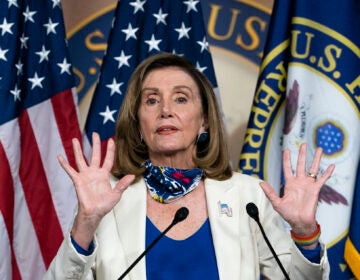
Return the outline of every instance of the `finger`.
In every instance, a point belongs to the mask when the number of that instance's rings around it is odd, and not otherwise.
[[[114,191],[121,192],[122,192],[134,181],[135,177],[134,175],[127,175],[125,176],[119,180],[114,189]]]
[[[311,165],[309,169],[309,174],[312,174],[317,175],[317,174],[319,170],[320,163],[322,155],[322,148],[317,148],[314,155]]]
[[[281,200],[274,190],[267,182],[263,181],[264,182],[260,182],[260,185],[265,194],[273,206],[275,208],[276,208],[275,206],[279,204],[280,200]]]
[[[76,176],[77,173],[75,169],[73,169],[70,165],[63,157],[63,156],[60,155],[57,157],[59,162],[61,166],[70,177],[72,179],[73,179],[75,175]]]
[[[73,138],[72,140],[73,148],[75,159],[75,161],[79,171],[80,171],[84,170],[87,166],[87,164],[84,158],[83,152],[79,141],[77,138]]]
[[[306,176],[306,161],[307,145],[306,143],[302,143],[300,146],[299,152],[298,155],[296,171],[296,176]]]
[[[104,160],[103,166],[105,169],[110,171],[112,168],[114,160],[115,154],[115,147],[114,140],[111,138],[110,138],[107,143],[107,147],[106,154]]]
[[[326,181],[330,178],[335,168],[335,166],[336,165],[333,164],[329,165],[325,171],[317,180],[318,183],[322,185],[324,185]]]
[[[286,148],[283,153],[283,167],[284,175],[285,179],[287,179],[293,176],[293,173],[291,161],[290,150],[287,148]]]
[[[99,134],[95,132],[93,132],[92,135],[92,148],[91,163],[89,163],[93,166],[98,167],[100,166],[101,158],[101,144]]]

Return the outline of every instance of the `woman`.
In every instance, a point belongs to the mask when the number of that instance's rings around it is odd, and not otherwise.
[[[92,157],[89,166],[84,160],[79,142],[75,139],[73,143],[78,171],[74,170],[60,155],[59,162],[73,180],[78,198],[78,210],[70,234],[66,237],[45,278],[98,279],[117,279],[158,235],[170,224],[177,210],[185,205],[190,211],[186,219],[172,228],[166,235],[128,274],[129,279],[259,279],[260,274],[269,279],[284,279],[283,274],[266,244],[256,223],[246,214],[246,206],[250,201],[258,205],[260,220],[275,250],[291,279],[326,279],[329,267],[324,246],[318,240],[320,230],[315,218],[318,196],[321,187],[333,172],[334,166],[330,165],[319,179],[315,175],[319,170],[322,149],[317,149],[307,175],[305,163],[307,145],[301,144],[295,175],[292,170],[289,151],[285,149],[284,156],[285,195],[280,199],[268,184],[252,177],[236,173],[231,170],[221,117],[212,88],[206,78],[183,58],[167,53],[152,56],[141,63],[132,75],[117,123],[115,142],[109,139],[103,165],[101,161],[99,136],[94,133]],[[281,217],[292,227],[291,237],[284,228]]]

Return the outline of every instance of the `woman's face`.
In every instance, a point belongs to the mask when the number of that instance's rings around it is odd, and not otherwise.
[[[181,158],[185,162],[191,161],[193,153],[195,152],[196,140],[199,133],[204,130],[204,119],[200,94],[198,87],[194,80],[185,72],[179,68],[175,67],[168,67],[168,68],[152,70],[147,76],[143,83],[141,95],[141,101],[138,113],[141,133],[144,140],[148,147],[150,158],[155,164],[166,164],[168,158]]]

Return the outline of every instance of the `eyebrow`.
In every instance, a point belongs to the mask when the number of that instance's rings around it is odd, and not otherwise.
[[[184,88],[190,90],[188,91],[193,92],[191,88],[191,87],[184,85],[177,85],[179,86],[175,86],[174,89],[180,89]],[[146,87],[142,89],[141,92],[149,90],[152,90],[157,92],[158,90],[158,88],[154,87]]]

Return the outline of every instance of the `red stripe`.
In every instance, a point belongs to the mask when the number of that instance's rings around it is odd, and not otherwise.
[[[78,138],[79,142],[82,143],[81,139],[81,135],[76,108],[77,105],[74,103],[74,99],[71,90],[67,90],[55,95],[51,98],[52,106],[54,111],[55,117],[60,135],[66,154],[68,160],[71,166],[75,167],[75,160],[73,151],[72,146],[72,138]]]
[[[27,111],[23,111],[19,118],[19,122],[21,139],[21,158],[19,174],[21,181],[23,185],[23,189],[32,221],[39,243],[44,263],[47,269],[56,253],[63,239],[63,235],[55,209],[52,202],[51,194],[37,144]]]
[[[106,139],[105,139],[101,141],[101,163],[102,165],[106,154],[107,144],[110,138]]]
[[[8,233],[11,250],[12,275],[12,279],[15,280],[21,279],[20,273],[17,264],[13,248],[13,231],[14,219],[13,221],[14,213],[14,189],[13,180],[11,174],[10,166],[1,142],[0,143],[0,196],[0,210],[3,216],[6,227]]]

